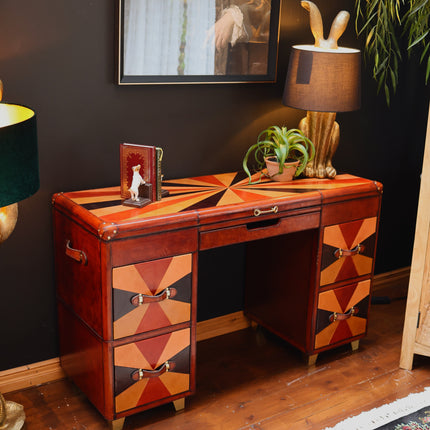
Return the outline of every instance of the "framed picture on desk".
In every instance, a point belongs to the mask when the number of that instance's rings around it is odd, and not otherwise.
[[[202,83],[267,82],[275,82],[276,76],[280,12],[280,0],[177,0],[173,1],[155,0],[118,0],[118,84],[157,84]]]

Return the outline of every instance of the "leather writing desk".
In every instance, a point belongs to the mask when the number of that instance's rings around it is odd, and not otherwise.
[[[358,340],[366,334],[382,189],[380,183],[348,175],[338,175],[335,180],[301,179],[286,183],[265,181],[250,186],[246,177],[239,172],[165,181],[162,187],[171,192],[169,196],[140,209],[122,206],[118,187],[56,194],[53,198],[57,294],[58,298],[61,364],[67,373],[114,428],[121,428],[125,416],[168,402],[173,402],[178,409],[184,406],[184,398],[195,391],[196,313],[198,251],[246,242],[247,261],[244,312],[251,319],[275,333],[302,351],[313,363],[320,352],[347,343],[358,348]]]

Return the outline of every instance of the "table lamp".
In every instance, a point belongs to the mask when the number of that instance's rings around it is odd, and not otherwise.
[[[27,107],[18,105],[0,102],[0,243],[7,239],[14,229],[18,214],[18,202],[34,194],[39,189],[38,157],[37,144],[36,113]]]
[[[16,225],[18,213],[18,202],[34,194],[39,189],[38,157],[37,144],[36,113],[27,107],[0,102],[0,244],[8,238]],[[0,392],[0,429],[19,430],[24,423],[25,415],[22,406],[10,401],[6,402]],[[2,100],[3,86],[0,80],[0,101]]]
[[[306,177],[331,178],[336,177],[336,171],[332,164],[332,158],[337,148],[339,141],[339,124],[335,121],[337,112],[345,112],[359,109],[361,94],[360,76],[361,68],[361,55],[359,50],[350,48],[338,47],[337,42],[339,38],[343,33],[349,20],[349,13],[341,10],[334,20],[328,38],[323,39],[323,27],[321,15],[316,5],[309,1],[302,1],[301,5],[310,12],[310,26],[315,39],[315,45],[297,45],[292,47],[282,102],[288,106],[300,109],[307,110],[307,116],[301,120],[299,127],[315,145],[316,153],[314,159],[308,163],[304,173]]]

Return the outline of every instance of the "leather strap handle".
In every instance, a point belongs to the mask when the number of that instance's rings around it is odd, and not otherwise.
[[[79,263],[84,264],[82,265],[87,265],[88,260],[86,255],[84,251],[76,249],[75,249],[70,246],[71,242],[70,240],[67,240],[65,253],[66,255]]]
[[[169,287],[164,290],[158,294],[153,296],[151,295],[138,294],[132,297],[130,300],[133,305],[137,307],[145,304],[159,302],[175,297],[178,291],[174,288],[169,288]]]
[[[346,249],[338,248],[338,249],[334,251],[334,256],[339,259],[340,258],[349,256],[353,256],[359,254],[364,251],[365,247],[361,244],[358,244],[355,248],[348,250],[350,249],[344,250]]]
[[[329,319],[330,323],[337,321],[346,320],[350,318],[354,315],[358,314],[359,310],[359,308],[353,306],[347,313],[339,313],[335,312],[329,316]]]
[[[145,378],[149,378],[158,377],[165,373],[174,369],[176,363],[167,361],[165,363],[158,368],[153,370],[139,369],[136,370],[130,375],[132,380],[137,381],[141,380]]]

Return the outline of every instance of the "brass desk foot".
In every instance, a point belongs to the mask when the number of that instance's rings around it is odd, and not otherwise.
[[[125,422],[125,417],[123,417],[116,420],[110,422],[110,430],[122,430]]]
[[[185,397],[174,401],[173,400],[173,404],[175,408],[176,412],[179,412],[184,410],[185,408]]]
[[[307,365],[310,367],[315,365],[318,357],[318,354],[319,353],[307,356],[306,355]]]
[[[359,349],[359,343],[360,341],[358,340],[353,341],[351,343],[351,347],[352,351],[355,351]]]

